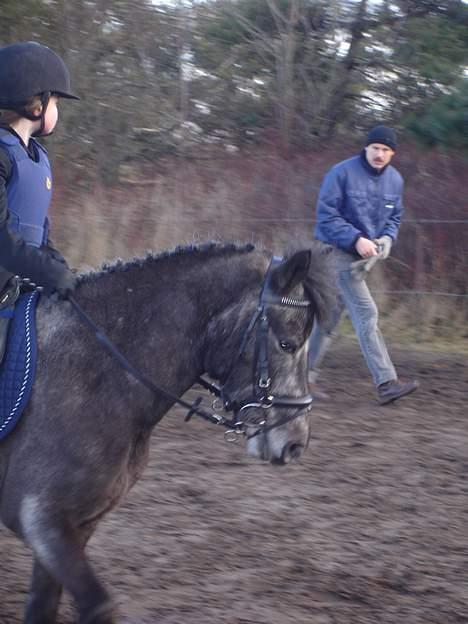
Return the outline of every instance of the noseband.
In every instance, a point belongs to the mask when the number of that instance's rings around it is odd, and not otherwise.
[[[270,328],[267,312],[272,306],[305,308],[311,305],[310,300],[301,300],[277,295],[272,291],[271,282],[273,269],[282,262],[282,258],[274,256],[271,261],[266,275],[260,296],[259,303],[244,333],[239,349],[222,386],[218,386],[201,377],[199,383],[219,398],[225,411],[234,413],[236,417],[236,423],[234,428],[226,433],[227,438],[235,438],[238,433],[246,434],[246,429],[249,423],[244,417],[249,409],[263,409],[267,410],[272,407],[295,408],[299,413],[282,418],[270,426],[267,422],[267,418],[262,419],[254,433],[248,435],[248,439],[267,432],[295,419],[301,415],[301,410],[309,407],[314,399],[309,393],[300,397],[280,396],[270,393],[271,381],[268,353],[268,336]],[[226,389],[227,384],[232,376],[239,361],[255,328],[256,328],[255,343],[255,359],[253,375],[253,395],[240,401],[231,398]]]
[[[307,307],[311,305],[310,301],[277,296],[271,289],[271,281],[272,269],[282,262],[281,258],[273,257],[266,275],[260,296],[260,300],[243,336],[239,350],[230,368],[223,385],[219,386],[201,377],[197,381],[221,401],[224,412],[232,412],[235,416],[232,420],[215,412],[208,412],[201,407],[202,397],[197,398],[192,404],[186,401],[154,383],[133,366],[86,313],[71,294],[68,299],[82,321],[102,345],[132,377],[155,394],[165,397],[187,409],[186,422],[195,414],[215,424],[220,424],[227,428],[225,435],[226,441],[236,441],[241,434],[251,438],[279,427],[299,417],[303,409],[309,407],[313,400],[310,394],[300,397],[276,396],[270,393],[271,379],[269,374],[268,343],[269,324],[267,312],[271,306],[294,307]],[[230,398],[225,388],[246,348],[249,338],[256,327],[256,353],[252,396],[239,402]],[[269,425],[266,418],[259,423],[254,433],[247,435],[247,428],[253,425],[243,418],[249,409],[268,409],[273,407],[296,408],[296,413],[280,419]],[[212,407],[215,410],[216,400]]]

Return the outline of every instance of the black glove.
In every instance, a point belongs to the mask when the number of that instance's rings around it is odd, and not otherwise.
[[[54,248],[49,238],[45,247],[46,250],[48,255],[54,260],[66,265],[68,268],[68,265],[65,259],[62,254],[58,250]]]
[[[70,294],[72,293],[76,286],[77,280],[77,275],[71,270],[67,269],[60,277],[55,287],[55,291],[57,292],[60,299],[67,299]]]
[[[37,288],[48,297],[57,292],[59,299],[67,299],[69,294],[74,290],[78,279],[75,272],[63,266],[62,269],[58,275],[51,276],[48,280],[43,282],[43,284],[38,286]],[[37,285],[30,283],[31,286],[35,287]]]

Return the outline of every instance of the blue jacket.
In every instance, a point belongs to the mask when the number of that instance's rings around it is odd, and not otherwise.
[[[318,239],[348,252],[354,252],[357,239],[362,236],[371,240],[386,235],[396,240],[404,207],[402,203],[403,180],[398,171],[389,164],[380,173],[368,164],[363,151],[362,154],[338,163],[326,174],[321,187],[317,203],[317,220],[314,235]]]
[[[47,294],[51,293],[62,282],[69,270],[62,256],[52,248],[50,242],[47,238],[48,222],[46,215],[49,208],[51,179],[48,159],[45,151],[34,140],[30,147],[35,150],[36,159],[29,158],[25,148],[14,131],[0,125],[0,292],[12,274],[30,278],[35,283],[45,287]]]
[[[44,147],[32,139],[33,148],[36,152],[37,160],[32,159],[21,144],[19,138],[6,130],[0,129],[0,144],[8,154],[11,164],[11,174],[6,188],[9,214],[8,228],[30,244],[39,247],[47,242],[48,230],[48,221],[47,216],[51,199],[52,177],[50,165],[46,151]]]

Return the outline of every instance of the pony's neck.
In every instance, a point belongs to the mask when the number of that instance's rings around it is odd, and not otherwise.
[[[180,395],[192,385],[203,371],[203,345],[207,326],[211,319],[239,301],[248,290],[257,291],[268,260],[262,255],[234,249],[230,252],[214,251],[172,254],[126,265],[117,265],[81,285],[77,295],[90,315],[133,364],[161,385]]]

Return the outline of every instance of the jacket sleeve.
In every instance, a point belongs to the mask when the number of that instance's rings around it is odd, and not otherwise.
[[[48,253],[47,248],[39,248],[28,244],[21,238],[8,229],[8,209],[6,185],[11,169],[10,161],[4,150],[0,149],[0,267],[13,274],[28,278],[35,283],[44,287],[47,293],[53,292],[63,279],[68,270],[62,262],[56,260]]]
[[[316,211],[317,215],[317,228],[328,242],[346,251],[353,251],[355,243],[362,233],[350,223],[342,216],[342,210],[345,199],[345,192],[344,188],[345,184],[344,174],[345,173],[333,167],[324,178],[319,194]]]
[[[395,204],[394,211],[393,209],[392,214],[387,221],[383,230],[382,235],[387,235],[391,237],[394,242],[397,238],[401,222],[401,218],[404,210],[402,198],[403,192],[404,183],[401,177],[398,182],[399,182],[399,189],[398,198]]]

